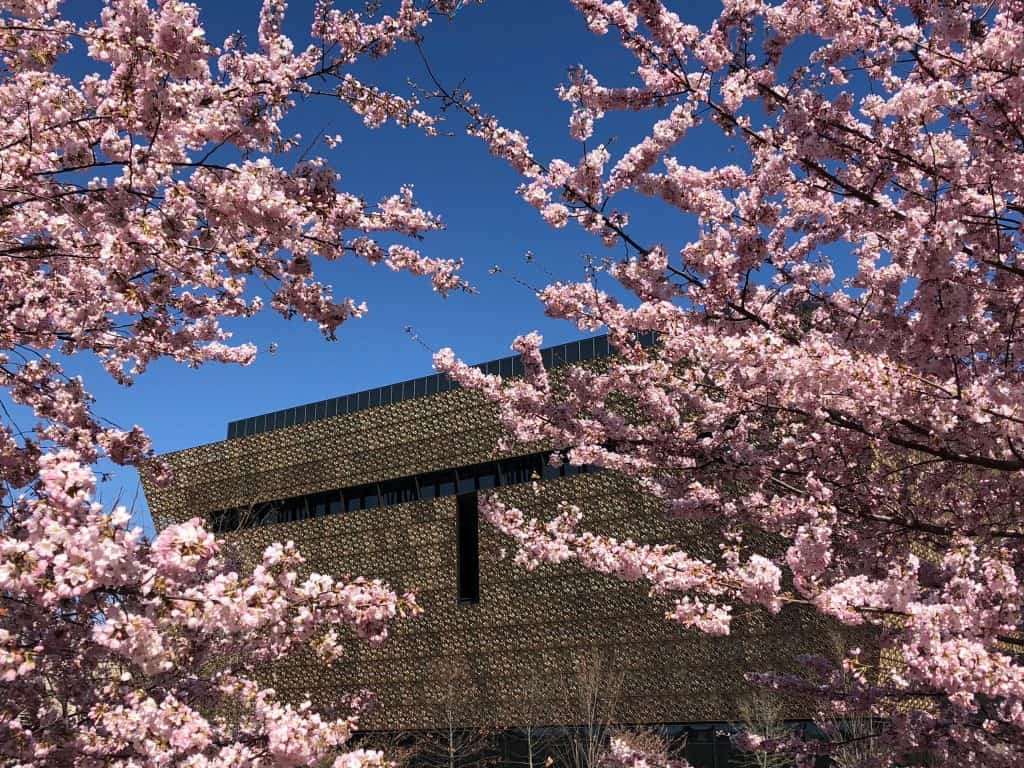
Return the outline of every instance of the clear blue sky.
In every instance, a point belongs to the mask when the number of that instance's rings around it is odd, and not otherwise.
[[[538,328],[550,344],[580,336],[574,326],[545,318],[534,294],[508,277],[510,272],[539,287],[555,278],[574,279],[582,274],[583,254],[621,256],[574,226],[554,231],[514,194],[518,176],[491,156],[482,143],[465,135],[463,122],[454,114],[447,125],[456,135],[427,138],[414,129],[366,130],[345,106],[323,99],[301,105],[285,126],[310,138],[325,128],[346,138],[336,150],[319,149],[343,175],[343,187],[373,200],[396,191],[401,183],[414,183],[420,205],[443,215],[448,230],[430,236],[422,247],[428,255],[465,259],[464,275],[479,289],[479,295],[455,295],[443,300],[431,291],[429,282],[354,261],[317,265],[321,276],[335,285],[336,293],[368,301],[368,316],[343,325],[337,342],[326,342],[313,325],[283,319],[271,312],[235,326],[237,341],[253,341],[263,350],[255,363],[247,368],[211,365],[195,371],[169,363],[156,364],[128,390],[115,385],[91,360],[75,362],[97,399],[96,412],[120,425],[143,424],[159,453],[224,439],[227,421],[429,373],[431,354],[402,331],[409,325],[432,347],[451,346],[470,362],[505,356],[515,335]],[[435,71],[449,85],[463,81],[485,108],[528,135],[538,157],[576,159],[581,147],[569,138],[566,126],[569,109],[554,93],[571,66],[582,62],[610,84],[633,85],[632,62],[611,36],[594,37],[566,0],[490,0],[482,6],[469,6],[450,24],[442,21],[427,29],[425,47]],[[664,242],[674,253],[694,235],[694,223],[654,203],[624,198],[634,216],[633,229],[645,243]],[[208,39],[218,45],[231,32],[241,31],[255,42],[259,1],[200,2]],[[406,47],[397,54],[359,67],[356,74],[402,91],[408,77],[425,85],[428,79],[414,48]],[[692,132],[677,154],[683,161],[706,167],[730,160],[728,142],[711,126]],[[642,137],[659,114],[613,116],[599,124],[595,140],[613,139],[614,158]],[[102,488],[104,500],[134,501],[137,521],[153,530],[135,471],[121,469]],[[306,42],[314,0],[294,0],[287,11],[286,29],[298,45]],[[679,3],[679,14],[704,28],[721,8],[717,2]],[[68,6],[86,18],[93,3],[77,0]],[[527,250],[536,254],[536,266],[523,263]],[[492,277],[487,271],[499,263],[506,273]],[[275,342],[276,355],[265,352]]]

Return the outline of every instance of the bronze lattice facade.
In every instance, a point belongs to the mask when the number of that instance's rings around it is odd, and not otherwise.
[[[776,617],[755,610],[737,618],[730,638],[714,638],[683,629],[663,619],[666,605],[650,598],[642,587],[587,573],[573,565],[545,566],[528,573],[500,555],[509,543],[482,521],[479,528],[479,601],[468,601],[460,577],[459,510],[472,496],[444,495],[437,485],[429,495],[409,478],[437,478],[444,469],[477,467],[477,487],[495,484],[494,493],[544,517],[564,498],[582,507],[591,528],[641,541],[683,543],[693,554],[716,557],[718,539],[706,525],[666,521],[655,502],[638,494],[629,481],[607,472],[561,475],[531,482],[501,483],[515,463],[494,452],[500,429],[492,410],[471,392],[429,382],[409,386],[407,398],[392,397],[390,404],[347,408],[345,401],[263,416],[256,430],[253,421],[233,423],[228,440],[166,455],[176,472],[170,487],[146,489],[156,525],[232,509],[257,510],[276,499],[305,499],[306,518],[240,529],[229,536],[249,550],[280,540],[295,540],[315,571],[381,577],[400,590],[414,590],[425,611],[422,616],[396,624],[392,639],[376,650],[353,642],[347,659],[328,670],[302,656],[272,670],[274,687],[287,694],[327,703],[348,691],[368,688],[376,692],[382,706],[365,726],[382,729],[434,729],[452,714],[460,725],[493,727],[582,722],[574,697],[566,693],[584,658],[601,658],[616,674],[616,720],[632,723],[728,722],[738,720],[738,703],[751,692],[743,674],[756,670],[796,671],[799,653],[835,653],[836,631],[813,613],[789,607]],[[376,489],[375,506],[347,502],[337,489]],[[800,719],[812,714],[794,700],[785,715]],[[386,495],[395,479],[404,478],[396,495]],[[313,499],[326,500],[313,517]]]

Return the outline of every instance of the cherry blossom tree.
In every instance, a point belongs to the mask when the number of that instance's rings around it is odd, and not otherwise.
[[[845,624],[874,626],[881,653],[851,649],[839,668],[822,659],[807,659],[807,677],[754,676],[757,682],[815,694],[829,715],[882,722],[872,754],[880,766],[928,755],[931,765],[1015,766],[1024,762],[1024,676],[1021,602],[1024,478],[1024,5],[1018,0],[780,0],[726,0],[718,20],[702,31],[658,0],[572,0],[591,32],[613,38],[636,61],[629,83],[605,83],[581,66],[559,92],[572,109],[568,130],[584,145],[580,160],[536,158],[524,134],[504,126],[464,92],[440,89],[440,96],[466,113],[470,131],[523,175],[519,193],[554,228],[577,224],[625,253],[578,282],[553,284],[538,293],[548,314],[591,332],[606,327],[618,355],[603,365],[578,366],[554,380],[541,364],[536,333],[515,340],[526,376],[505,382],[458,363],[450,349],[437,354],[436,366],[495,401],[512,441],[553,443],[572,464],[595,464],[630,476],[673,517],[719,521],[723,528],[719,559],[695,558],[682,542],[634,542],[588,530],[577,509],[566,503],[552,519],[537,519],[493,499],[484,508],[490,521],[518,542],[517,560],[527,567],[570,559],[598,572],[649,583],[651,591],[675,599],[669,619],[698,631],[727,636],[740,604],[775,613],[792,604],[808,606]],[[629,223],[638,194],[661,202],[696,234],[676,243],[649,241]],[[650,119],[648,137],[621,153],[595,139],[602,116],[630,110]],[[719,128],[736,147],[734,163],[693,167],[677,157],[694,135]],[[842,748],[821,742],[789,745],[803,753]],[[762,549],[765,534],[784,543],[782,556]],[[654,331],[658,342],[645,348],[637,336]]]
[[[0,763],[19,766],[299,766],[335,759],[334,766],[381,766],[380,752],[344,751],[366,697],[358,692],[330,712],[283,700],[259,683],[259,667],[302,648],[331,661],[349,630],[371,643],[384,641],[392,618],[418,611],[413,596],[398,594],[380,582],[307,573],[292,544],[270,546],[252,572],[244,575],[198,519],[166,529],[147,542],[122,508],[107,511],[94,501],[96,459],[136,465],[151,454],[143,429],[115,429],[94,414],[84,381],[65,372],[74,355],[93,354],[113,377],[126,385],[152,361],[165,357],[194,367],[210,361],[247,364],[256,352],[250,344],[231,345],[220,321],[251,316],[263,307],[250,284],[266,286],[274,311],[315,321],[326,337],[366,307],[315,280],[312,263],[349,256],[428,277],[440,293],[463,287],[455,262],[428,258],[411,245],[441,224],[417,204],[409,187],[373,205],[339,186],[337,175],[323,159],[289,159],[300,138],[283,134],[281,119],[315,97],[344,102],[372,128],[391,121],[433,132],[435,123],[410,99],[360,81],[347,71],[361,58],[383,56],[456,7],[454,2],[395,2],[395,11],[360,14],[317,4],[308,48],[297,50],[281,30],[285,3],[267,0],[259,17],[258,45],[250,49],[239,36],[216,48],[206,41],[196,6],[175,0],[108,0],[98,21],[84,26],[62,15],[58,0],[0,1],[0,378],[5,398],[31,411],[32,426],[6,408],[0,424],[0,470],[5,492],[0,517]],[[83,56],[96,73],[74,78]]]

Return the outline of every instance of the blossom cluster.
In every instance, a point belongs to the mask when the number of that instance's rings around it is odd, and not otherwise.
[[[308,705],[281,701],[275,692],[258,684],[260,667],[308,645],[327,660],[340,656],[341,627],[374,643],[385,640],[392,619],[419,611],[412,594],[398,595],[383,583],[359,578],[340,580],[314,573],[300,578],[304,560],[291,543],[270,545],[250,575],[241,576],[199,519],[167,527],[150,543],[128,526],[129,516],[122,507],[108,513],[92,500],[94,473],[69,450],[41,456],[36,496],[21,498],[5,520],[0,541],[0,581],[4,626],[0,639],[0,685],[4,694],[0,709],[0,751],[20,765],[86,764],[119,761],[126,764],[230,766],[243,765],[308,765],[335,753],[351,738],[357,715],[325,716]],[[379,756],[364,755],[368,764],[379,763]]]
[[[779,610],[815,610],[843,624],[872,627],[875,649],[851,648],[828,669],[808,663],[808,677],[758,675],[759,682],[817,697],[824,717],[868,718],[886,725],[870,736],[881,765],[927,753],[931,766],[1014,766],[1024,761],[1021,583],[1024,578],[1024,332],[1020,318],[1024,299],[1024,10],[1016,0],[989,3],[729,0],[709,28],[689,24],[660,0],[572,0],[591,32],[611,38],[633,59],[626,86],[604,83],[584,66],[573,70],[560,95],[571,107],[569,134],[585,144],[578,161],[537,158],[525,137],[464,99],[460,104],[474,134],[524,177],[518,193],[556,228],[575,222],[629,255],[586,281],[554,283],[538,293],[547,313],[589,331],[606,328],[616,355],[598,366],[579,366],[553,379],[540,367],[539,336],[517,339],[526,375],[510,382],[466,368],[449,349],[436,356],[436,367],[495,402],[511,442],[554,445],[569,462],[613,469],[662,502],[667,516],[707,521],[723,532],[719,557],[692,558],[682,542],[625,542],[593,530],[568,506],[541,520],[492,499],[485,507],[488,518],[515,541],[523,565],[571,560],[598,572],[644,582],[677,600],[671,619],[712,634],[728,633],[740,618],[737,603]],[[681,242],[650,242],[630,224],[628,206],[638,193],[697,224]],[[624,151],[594,142],[595,126],[605,114],[626,111],[650,117],[648,136]],[[684,161],[691,135],[717,127],[736,150],[727,163]],[[646,348],[637,339],[654,331],[658,342]]]
[[[603,768],[689,768],[689,763],[682,759],[671,759],[667,755],[649,751],[631,743],[630,739],[620,735],[614,735],[609,738],[608,747],[602,755],[599,765]]]
[[[217,49],[206,40],[196,6],[187,3],[114,0],[104,7],[99,23],[78,25],[61,17],[58,3],[14,3],[0,11],[0,56],[5,70],[0,84],[2,208],[0,227],[0,289],[8,298],[0,340],[3,385],[15,402],[30,407],[46,425],[39,427],[39,441],[77,450],[88,460],[104,453],[120,462],[138,461],[150,451],[142,432],[113,429],[92,417],[83,381],[66,375],[57,355],[92,352],[115,379],[125,384],[161,356],[195,366],[209,361],[247,364],[256,353],[252,344],[233,344],[221,321],[253,315],[265,305],[253,287],[268,288],[270,306],[285,316],[309,317],[330,338],[344,321],[367,311],[362,303],[335,295],[313,275],[313,262],[350,256],[428,277],[441,294],[463,288],[458,261],[426,257],[414,246],[423,235],[442,227],[439,218],[417,206],[410,186],[374,205],[339,186],[339,175],[323,158],[307,157],[288,169],[277,158],[302,140],[282,133],[281,122],[304,99],[329,98],[353,108],[372,127],[390,120],[429,128],[433,123],[408,99],[356,80],[345,70],[366,56],[382,56],[431,21],[430,9],[403,0],[396,14],[372,18],[338,12],[321,3],[315,14],[310,45],[300,51],[281,30],[286,3],[267,0],[260,15],[258,50],[250,50],[236,37]],[[62,72],[61,57],[78,53],[110,70],[74,80]],[[15,487],[25,485],[36,457],[28,450],[6,454]],[[313,80],[337,80],[336,91],[319,93],[310,85]],[[377,236],[406,235],[410,244],[379,244]],[[9,427],[1,426],[0,440],[12,439]],[[26,347],[40,354],[21,356]]]
[[[298,48],[282,30],[286,2],[265,1],[254,47],[235,35],[218,48],[207,41],[196,5],[178,0],[108,0],[96,20],[79,22],[63,15],[60,0],[0,2],[0,385],[6,398],[31,414],[16,421],[6,406],[0,423],[0,476],[5,490],[0,509],[0,764],[23,766],[107,766],[211,768],[318,765],[383,767],[381,753],[347,749],[360,709],[341,703],[320,711],[264,686],[263,666],[304,649],[336,662],[346,641],[383,642],[394,619],[419,612],[415,600],[379,581],[312,573],[290,541],[267,548],[247,572],[198,519],[172,526],[147,542],[123,508],[107,510],[94,500],[96,460],[139,465],[159,482],[168,479],[141,427],[117,428],[97,416],[84,380],[65,371],[74,355],[94,356],[117,382],[128,384],[154,361],[250,363],[256,347],[234,342],[222,323],[251,316],[265,307],[314,322],[328,338],[367,307],[317,280],[314,263],[348,257],[427,277],[440,294],[465,287],[455,260],[426,257],[418,242],[442,226],[439,217],[419,207],[408,185],[375,204],[342,187],[338,174],[311,144],[296,162],[285,156],[303,141],[282,131],[282,120],[311,99],[328,99],[352,110],[371,128],[390,121],[432,132],[435,121],[415,101],[354,78],[349,69],[411,41],[451,2],[397,1],[393,11],[342,12],[321,1],[315,9],[308,46]]]

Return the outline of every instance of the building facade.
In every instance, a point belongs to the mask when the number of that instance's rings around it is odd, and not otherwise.
[[[795,671],[800,653],[835,655],[838,632],[818,615],[791,606],[775,617],[756,610],[735,619],[733,636],[719,639],[683,629],[663,618],[667,605],[649,597],[643,587],[588,573],[569,563],[526,572],[501,555],[508,542],[477,517],[478,494],[489,491],[543,517],[562,499],[580,505],[590,528],[643,542],[679,542],[693,554],[715,558],[718,541],[713,525],[666,520],[655,501],[638,493],[630,481],[613,473],[548,465],[545,445],[504,456],[495,452],[500,429],[493,410],[476,395],[436,375],[230,423],[227,440],[168,454],[176,478],[168,488],[145,488],[157,527],[202,514],[244,549],[255,552],[274,541],[295,540],[316,572],[357,574],[385,579],[397,590],[413,590],[425,613],[394,625],[394,637],[377,649],[353,642],[346,658],[328,670],[304,656],[271,670],[273,686],[286,695],[327,703],[346,693],[368,687],[378,695],[380,707],[363,726],[383,730],[433,729],[454,723],[463,728],[505,729],[538,724],[584,724],[592,718],[638,724],[718,724],[736,722],[751,691],[744,674],[755,670]],[[545,363],[553,367],[596,359],[608,353],[607,341],[600,337],[544,350]],[[508,358],[481,365],[488,372],[517,375],[518,359]],[[789,701],[784,716],[798,720],[811,715],[804,703]],[[601,701],[601,713],[587,712],[587,698]]]

